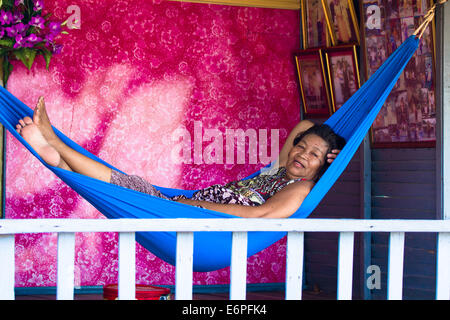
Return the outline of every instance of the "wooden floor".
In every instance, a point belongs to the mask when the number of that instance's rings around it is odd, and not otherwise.
[[[285,300],[285,291],[264,291],[262,292],[247,292],[247,300]],[[229,300],[229,293],[203,293],[201,294],[193,294],[193,300]],[[302,300],[335,300],[337,296],[327,294],[311,292],[306,291],[302,293]],[[15,300],[55,300],[57,296],[53,295],[17,295]],[[75,300],[103,300],[102,294],[79,294],[74,297]]]

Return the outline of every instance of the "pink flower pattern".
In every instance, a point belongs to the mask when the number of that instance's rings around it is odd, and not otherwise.
[[[167,135],[181,127],[194,134],[194,121],[201,121],[204,129],[216,128],[223,132],[228,129],[280,129],[280,147],[299,119],[299,100],[293,53],[299,46],[299,17],[296,11],[157,1],[122,0],[113,2],[80,0],[76,3],[81,9],[81,29],[72,31],[58,40],[63,46],[62,53],[52,59],[50,70],[46,72],[44,60],[39,58],[31,72],[17,62],[8,84],[9,90],[29,106],[34,106],[40,94],[45,96],[48,111],[55,126],[82,146],[127,173],[140,175],[156,185],[189,189],[195,189],[242,178],[259,169],[264,164],[174,164],[169,162],[167,152],[174,144]],[[6,205],[6,218],[105,218],[100,213],[45,168],[19,143],[9,135],[7,140]],[[90,286],[117,282],[117,233],[96,234],[82,233],[76,236],[75,285]],[[56,234],[27,234],[16,236],[16,286],[54,286],[56,279]],[[285,274],[285,239],[248,259],[248,283],[284,282]],[[174,267],[163,262],[137,244],[137,284],[174,284]],[[216,271],[194,274],[194,284],[229,284],[229,268]],[[67,19],[66,8],[73,3],[67,0],[47,1],[44,11],[52,12],[59,21]],[[210,143],[205,140],[203,149]]]

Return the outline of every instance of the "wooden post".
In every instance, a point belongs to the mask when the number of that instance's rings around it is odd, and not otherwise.
[[[175,279],[176,287],[175,298],[178,300],[192,300],[193,270],[193,241],[194,239],[193,232],[177,232],[176,257],[176,262]]]
[[[57,261],[57,300],[74,300],[74,267],[75,245],[75,233],[58,233]]]
[[[304,232],[297,232],[288,232],[287,239],[286,260],[286,300],[302,300],[303,271],[304,247]]]
[[[0,300],[14,300],[15,295],[14,291],[15,277],[15,257],[14,253],[15,247],[15,238],[14,234],[8,234],[4,235],[0,235]]]
[[[450,85],[450,10],[450,4],[448,3],[441,7],[443,24],[442,33],[442,87],[442,109],[441,113],[442,117],[441,125],[443,134],[441,143],[442,149],[442,203],[443,219],[450,219],[450,167],[449,163],[450,159]]]
[[[436,283],[436,300],[450,300],[450,233],[445,233],[443,232],[438,234],[437,257]]]
[[[232,254],[231,258],[230,281],[230,300],[245,300],[246,296],[246,284],[247,262],[247,244],[248,240],[247,236],[247,232],[233,232],[232,237]]]
[[[388,289],[387,298],[390,300],[402,300],[403,278],[403,268],[404,246],[405,232],[391,232],[390,235],[389,247],[388,276]]]
[[[371,219],[371,184],[372,180],[371,171],[371,160],[370,137],[368,132],[361,145],[360,158],[360,190],[362,196],[360,197],[361,219]],[[366,271],[369,266],[372,265],[371,258],[371,246],[372,232],[361,233],[362,245],[360,251],[361,257],[360,262],[363,267],[360,278],[361,284],[361,294],[365,300],[371,300],[371,292],[366,283]]]
[[[337,300],[352,300],[353,272],[353,266],[354,244],[354,232],[340,232],[339,237],[338,264],[338,286]]]
[[[5,184],[5,179],[4,172],[5,174],[6,146],[6,132],[4,126],[0,124],[0,218],[5,218],[5,214],[4,210],[5,206],[4,204],[5,198],[5,192],[4,188]],[[6,86],[3,82],[3,60],[4,59],[0,58],[0,85],[4,87]]]
[[[119,232],[119,265],[118,288],[118,296],[119,300],[135,300],[135,291],[136,275],[135,270],[136,258],[136,251],[135,232]]]
[[[448,163],[450,160],[450,148],[449,144],[450,138],[450,53],[450,4],[446,3],[437,10],[436,15],[436,109],[436,182],[437,197],[436,202],[437,219],[450,219],[450,167]]]

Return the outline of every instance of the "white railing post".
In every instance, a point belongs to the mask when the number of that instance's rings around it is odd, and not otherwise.
[[[4,235],[0,234],[0,300],[14,300],[15,296],[14,290],[15,280],[15,254],[14,256],[15,234],[8,234]]]
[[[232,257],[232,267],[230,299],[245,298],[247,236],[247,232],[288,232],[286,271],[286,299],[301,299],[302,267],[304,248],[304,232],[339,232],[338,283],[337,299],[352,299],[354,232],[390,232],[388,278],[388,299],[402,299],[405,232],[438,232],[436,275],[436,299],[450,299],[450,220],[395,220],[335,219],[0,219],[0,299],[14,299],[14,245],[15,234],[34,233],[58,233],[58,252],[57,299],[73,299],[75,232],[119,232],[119,299],[135,299],[135,232],[177,232],[176,257],[176,299],[192,299],[193,260],[194,246],[194,232],[233,232]]]
[[[354,240],[354,232],[340,232],[339,237],[338,264],[338,289],[337,300],[352,300],[352,291],[353,269],[353,262]]]
[[[442,232],[438,233],[437,256],[437,261],[436,284],[436,300],[450,300],[450,233]]]
[[[178,300],[192,300],[193,264],[193,241],[194,239],[193,232],[177,232],[176,255],[176,261],[175,280],[176,284],[175,293],[175,298]]]
[[[304,232],[288,232],[287,238],[286,261],[286,291],[285,296],[286,300],[302,300],[303,269],[304,245]]]
[[[402,300],[403,275],[404,249],[405,232],[390,232],[389,248],[388,269],[388,289],[387,296],[388,300]]]
[[[118,255],[119,262],[118,287],[118,300],[135,300],[135,288],[136,278],[135,271],[136,251],[135,232],[119,232]]]
[[[247,232],[233,232],[232,237],[232,253],[231,257],[230,280],[230,300],[246,300],[246,284],[247,262]]]
[[[75,233],[68,233],[62,232],[58,233],[57,256],[57,292],[56,296],[57,300],[74,300],[74,266],[75,244]]]

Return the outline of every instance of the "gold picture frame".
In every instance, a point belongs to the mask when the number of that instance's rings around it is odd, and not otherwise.
[[[354,44],[359,45],[360,41],[360,36],[358,22],[354,6],[352,0],[321,0],[324,9],[327,25],[331,40],[332,46],[347,44]]]
[[[309,117],[322,117],[326,118],[330,115],[331,109],[328,84],[324,64],[322,49],[307,49],[295,54],[298,78],[300,87],[300,92],[305,115]]]
[[[336,112],[360,87],[360,80],[356,47],[356,45],[348,45],[346,46],[341,46],[328,48],[324,50],[325,58],[327,66],[331,104],[333,112]]]
[[[301,0],[301,10],[302,30],[303,48],[306,49],[312,48],[327,47],[331,46],[331,41],[329,33],[326,19],[325,14],[321,0]]]

